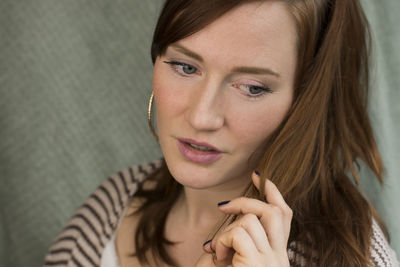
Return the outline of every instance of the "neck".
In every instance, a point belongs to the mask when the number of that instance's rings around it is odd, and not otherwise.
[[[243,191],[251,180],[240,177],[240,178],[229,181],[229,184],[226,183],[218,185],[205,189],[196,189],[185,186],[181,195],[178,199],[174,208],[174,212],[187,227],[191,229],[207,229],[211,230],[219,220],[224,217],[224,214],[219,210],[218,205],[219,202],[230,200],[239,197],[243,192]]]

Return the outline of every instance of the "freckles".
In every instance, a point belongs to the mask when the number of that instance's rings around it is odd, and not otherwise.
[[[243,144],[252,144],[257,145],[262,142],[271,135],[273,131],[277,128],[282,121],[287,112],[286,106],[278,106],[280,107],[270,105],[266,108],[255,110],[248,111],[250,110],[243,109],[243,112],[236,112],[230,117],[232,133],[236,136],[236,140]]]
[[[234,116],[231,116],[230,131],[235,137],[236,141],[242,144],[249,145],[251,146],[252,143],[258,143],[260,140],[265,138],[269,134],[271,126],[271,121],[264,119],[266,118],[258,114],[254,115],[249,114],[245,113],[247,114],[242,114]]]
[[[187,105],[187,100],[184,94],[179,93],[179,92],[172,89],[164,84],[162,86],[155,90],[155,93],[156,107],[159,111],[162,116],[163,113],[173,115],[177,115],[184,111]]]
[[[272,120],[272,118],[269,120],[264,118],[262,119],[260,118],[259,120],[252,122],[246,123],[245,128],[246,134],[245,132],[246,137],[244,138],[249,139],[255,139],[253,140],[263,139],[267,138],[273,131],[277,126],[278,124],[276,120]]]
[[[176,90],[173,89],[177,87],[170,80],[168,74],[156,65],[154,69],[153,80],[153,87],[154,93],[157,112],[162,116],[168,114],[173,114],[180,109],[184,102],[182,99],[182,95]]]

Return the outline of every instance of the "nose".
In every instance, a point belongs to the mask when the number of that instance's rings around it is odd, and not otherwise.
[[[223,126],[225,122],[223,106],[222,93],[219,85],[215,84],[215,85],[208,83],[207,85],[199,87],[198,89],[195,89],[195,93],[192,94],[190,104],[187,111],[187,119],[190,125],[195,129],[199,131],[215,131],[219,129]]]

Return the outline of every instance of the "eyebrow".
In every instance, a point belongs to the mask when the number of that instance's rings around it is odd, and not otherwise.
[[[201,62],[203,62],[203,58],[201,56],[194,52],[190,50],[179,44],[175,43],[176,44],[172,44],[171,47],[180,52],[184,54],[189,57],[193,58]]]
[[[278,73],[268,68],[251,67],[243,66],[237,66],[239,67],[234,67],[232,70],[233,73],[246,73],[260,75],[264,75],[266,74],[278,77],[279,79],[280,75]],[[198,61],[202,62],[204,61],[202,57],[198,54],[179,44],[176,43],[171,45],[171,47],[187,56],[192,58]]]
[[[280,75],[276,72],[272,71],[271,69],[265,68],[252,67],[238,66],[240,67],[235,67],[232,71],[232,72],[237,73],[246,73],[259,75],[264,74],[264,75],[267,74],[278,77],[279,79]]]

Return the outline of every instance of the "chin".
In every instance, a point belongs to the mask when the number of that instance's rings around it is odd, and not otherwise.
[[[166,159],[167,166],[171,174],[177,182],[186,187],[196,189],[206,189],[217,185],[223,181],[222,177],[220,177],[221,173],[219,172],[217,174],[208,168],[213,168],[209,166],[203,166],[194,164],[187,162],[170,162]]]
[[[177,172],[179,173],[172,173],[171,171],[171,173],[176,181],[184,186],[189,188],[201,190],[202,189],[206,189],[213,186],[215,182],[215,181],[212,176],[206,175],[202,175],[198,173],[195,175],[191,175],[187,173]]]

